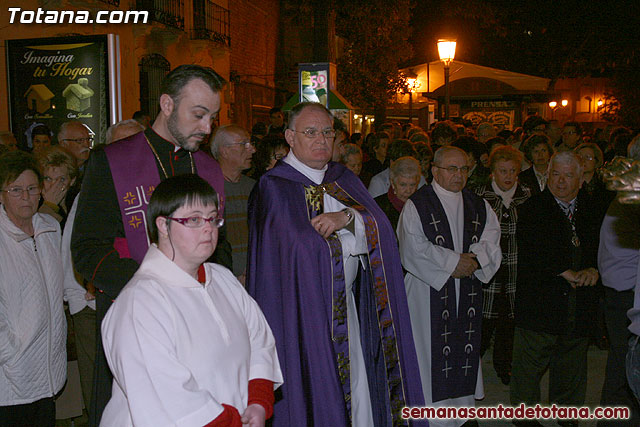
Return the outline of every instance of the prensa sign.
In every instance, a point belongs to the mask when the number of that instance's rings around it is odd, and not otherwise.
[[[119,80],[119,49],[117,35],[96,35],[53,38],[10,40],[6,41],[8,77],[8,94],[11,129],[22,146],[31,147],[31,142],[28,130],[35,124],[43,123],[56,132],[64,121],[78,120],[86,125],[97,142],[103,142],[109,125],[121,119]]]

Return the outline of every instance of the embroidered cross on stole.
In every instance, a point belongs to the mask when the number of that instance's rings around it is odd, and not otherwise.
[[[140,132],[128,139],[111,144],[104,149],[109,165],[117,197],[126,238],[131,258],[140,263],[144,257],[150,244],[147,235],[147,208],[152,192],[161,181],[157,163],[153,153],[149,147],[144,133]],[[219,211],[221,216],[224,209],[224,182],[221,170],[214,160],[201,151],[192,154],[198,175],[205,179],[218,192],[220,204]]]
[[[479,366],[482,310],[482,287],[480,281],[474,277],[460,279],[460,290],[458,307],[456,307],[456,298],[455,279],[451,277],[440,291],[430,289],[432,398],[433,402],[474,394]],[[432,186],[428,185],[423,187],[411,196],[420,217],[423,229],[427,238],[434,244],[454,250],[450,226],[445,211]],[[470,245],[479,241],[486,222],[486,209],[482,199],[465,189],[462,191],[464,210],[463,253],[469,252]]]

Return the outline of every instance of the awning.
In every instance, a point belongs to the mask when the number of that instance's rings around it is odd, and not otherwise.
[[[329,90],[329,110],[353,110],[354,108],[345,98],[336,91],[332,90]],[[292,96],[282,108],[282,111],[290,111],[295,105],[299,103],[299,96],[300,95],[296,94]]]
[[[450,66],[450,83],[458,80],[470,78],[491,79],[499,81],[511,87],[516,91],[533,93],[538,92],[546,92],[550,83],[550,79],[518,73],[457,61],[453,61]],[[444,85],[444,63],[438,60],[406,68],[399,70],[406,73],[411,72],[418,75],[416,80],[419,85],[416,89],[416,92],[422,92],[433,93]]]

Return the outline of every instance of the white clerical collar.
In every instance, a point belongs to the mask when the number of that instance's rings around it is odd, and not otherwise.
[[[287,156],[283,157],[283,161],[291,166],[299,172],[303,174],[317,185],[321,184],[324,178],[325,173],[329,167],[326,165],[320,170],[312,168],[308,166],[301,161],[294,155],[293,150],[290,150]]]
[[[512,188],[506,191],[501,190],[495,181],[495,179],[492,179],[491,185],[494,192],[499,196],[500,196],[506,208],[509,208],[510,204],[512,200],[516,190],[517,184],[518,183],[514,184]]]
[[[443,187],[439,185],[435,179],[432,180],[432,185],[436,194],[443,197],[452,199],[455,198],[461,197],[461,192],[452,192],[443,188]]]

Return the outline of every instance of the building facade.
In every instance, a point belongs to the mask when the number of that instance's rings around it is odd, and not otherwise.
[[[21,9],[12,15],[6,6],[0,10],[0,40],[58,37],[78,35],[115,34],[119,36],[121,112],[121,119],[128,119],[137,110],[148,112],[152,118],[158,113],[159,83],[168,71],[182,64],[196,64],[213,68],[230,82],[225,89],[219,119],[220,124],[235,122],[250,129],[254,110],[262,111],[275,104],[277,95],[275,74],[279,21],[279,0],[61,0],[56,3],[55,12],[70,11],[77,15],[86,11],[93,22],[99,12],[112,12],[116,18],[130,11],[144,11],[148,13],[147,23],[115,23],[107,24],[91,23],[81,24],[73,22],[37,23],[31,16],[30,12],[51,11],[51,2],[40,0],[22,0],[12,7]],[[10,130],[7,93],[7,79],[6,46],[2,42],[0,58],[0,103],[8,108],[0,108],[0,130]]]

